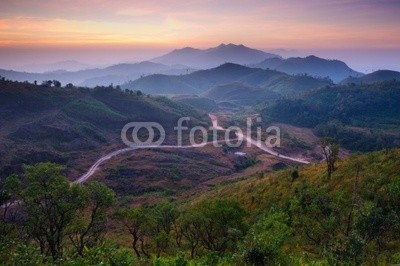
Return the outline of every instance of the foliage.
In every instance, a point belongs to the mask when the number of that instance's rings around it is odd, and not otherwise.
[[[399,127],[400,109],[398,103],[400,100],[400,82],[394,81],[365,85],[347,85],[329,86],[311,91],[305,94],[295,98],[280,99],[275,103],[267,106],[262,112],[264,120],[282,122],[305,127],[315,128],[315,132],[322,137],[328,136],[336,138],[344,147],[355,150],[366,151],[398,146],[400,142]]]
[[[186,201],[180,207],[174,202],[163,201],[151,206],[120,207],[111,218],[110,208],[114,201],[114,193],[99,183],[90,183],[86,185],[70,185],[63,176],[63,167],[47,163],[25,167],[25,172],[20,176],[13,176],[8,179],[3,201],[18,199],[21,209],[13,219],[6,217],[0,222],[12,225],[12,230],[0,238],[0,258],[4,265],[100,265],[318,265],[384,265],[398,262],[400,225],[400,193],[399,166],[400,150],[387,150],[379,152],[351,156],[337,163],[337,168],[332,174],[330,179],[325,179],[325,165],[319,164],[272,173],[262,178],[254,177],[231,184]],[[130,236],[129,244],[118,239],[125,239],[126,234]],[[113,225],[112,230],[106,226],[107,220]],[[55,257],[51,251],[53,245],[56,251]],[[123,247],[112,242],[123,242]],[[104,232],[110,233],[106,238]],[[60,239],[59,244],[54,240]]]
[[[20,176],[13,175],[6,180],[6,188],[11,195],[11,199],[18,203],[21,207],[22,211],[20,221],[22,232],[28,237],[38,244],[41,255],[50,256],[55,261],[61,258],[65,250],[65,247],[68,237],[76,249],[77,254],[82,256],[84,252],[84,248],[92,246],[99,243],[101,237],[105,232],[105,213],[108,208],[112,206],[115,196],[113,192],[103,185],[98,183],[90,183],[86,186],[74,185],[70,185],[68,181],[62,174],[63,169],[61,166],[49,163],[40,163],[35,166],[24,166],[24,174]]]

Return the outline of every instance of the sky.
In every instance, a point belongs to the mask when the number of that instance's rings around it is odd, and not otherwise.
[[[95,65],[145,60],[177,48],[189,46],[199,48],[213,47],[223,43],[241,44],[266,51],[281,51],[283,56],[315,54],[324,57],[342,59],[357,69],[367,71],[382,68],[400,69],[400,0],[394,0],[265,0],[187,0],[183,1],[173,0],[112,0],[0,0],[0,67],[12,67],[26,64],[43,63],[65,60],[76,60]]]

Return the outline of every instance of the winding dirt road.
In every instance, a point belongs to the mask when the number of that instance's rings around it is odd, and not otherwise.
[[[94,163],[86,173],[73,182],[78,184],[83,183],[89,179],[96,171],[102,163],[118,155],[126,152],[133,151],[139,149],[178,149],[195,148],[199,148],[214,143],[213,141],[203,144],[180,146],[165,145],[159,146],[140,146],[132,148],[126,148],[115,151],[108,154],[102,157]],[[241,133],[238,133],[237,136],[248,142],[271,155],[275,156],[279,158],[289,160],[297,163],[308,164],[310,163],[305,160],[288,156],[282,155],[276,152],[262,143],[258,143],[257,141],[252,139],[252,138]],[[210,114],[209,115],[212,123],[212,127],[218,130],[225,130],[224,128],[218,125],[218,120],[216,115]]]
[[[158,145],[152,146],[141,146],[130,148],[126,148],[120,149],[110,153],[103,156],[94,163],[85,174],[81,176],[76,180],[71,183],[74,184],[80,184],[85,182],[94,174],[101,164],[110,159],[123,153],[132,151],[140,149],[179,149],[196,148],[200,148],[214,143],[213,141],[205,143],[192,145],[182,146],[165,145],[159,146]],[[289,160],[297,163],[308,164],[310,163],[305,160],[288,156],[281,155],[265,145],[266,144],[259,143],[255,140],[250,137],[243,134],[239,132],[236,134],[239,138],[251,143],[251,144],[268,153],[279,158]],[[212,128],[219,130],[225,130],[224,128],[218,125],[218,120],[216,115],[209,114],[212,124]],[[1,208],[10,207],[20,203],[17,201],[2,204]],[[217,143],[224,142],[224,140],[221,140]]]

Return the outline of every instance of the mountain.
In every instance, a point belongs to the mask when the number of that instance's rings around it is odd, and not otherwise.
[[[232,104],[239,105],[251,106],[257,104],[263,103],[267,101],[272,101],[277,99],[281,96],[279,94],[269,90],[239,82],[235,82],[230,84],[215,86],[205,92],[202,96],[213,100],[218,103],[223,103],[227,102]]]
[[[107,86],[111,84],[121,84],[130,80],[134,80],[142,76],[159,73],[178,74],[184,74],[189,73],[193,70],[185,66],[172,66],[172,67],[156,63],[144,61],[145,62],[126,64],[120,64],[114,65],[104,68],[87,69],[73,72],[63,71],[59,71],[43,73],[35,73],[21,72],[9,70],[0,70],[0,75],[8,79],[22,82],[25,81],[34,82],[35,80],[39,83],[45,80],[58,80],[63,84],[72,83],[76,85],[94,87],[98,85],[100,86],[104,85]]]
[[[31,64],[17,67],[14,69],[23,72],[30,72],[37,73],[52,72],[61,70],[66,71],[77,71],[92,68],[94,67],[90,65],[80,62],[73,60],[66,60],[68,61],[63,61],[45,64]]]
[[[286,59],[278,58],[272,58],[266,59],[259,63],[252,65],[252,67],[256,67],[266,69],[272,69],[284,72],[290,74],[305,74],[316,77],[327,77],[331,78],[334,82],[338,82],[350,76],[355,77],[359,77],[363,75],[362,73],[355,71],[349,67],[343,62],[338,60],[331,60],[323,59],[312,55],[304,58],[296,57]]]
[[[177,49],[165,55],[153,59],[150,61],[168,65],[181,64],[198,68],[206,68],[218,66],[227,62],[241,64],[252,64],[258,62],[260,60],[279,56],[277,55],[250,48],[243,45],[236,45],[231,43],[229,44],[222,44],[216,47],[205,49],[204,50],[188,47],[181,49]]]
[[[357,85],[356,84],[346,85],[327,86],[322,88],[310,91],[294,98],[280,99],[274,104],[268,106],[261,112],[265,121],[285,123],[303,127],[313,128],[314,132],[319,136],[329,136],[334,137],[345,147],[352,150],[363,151],[367,151],[400,146],[400,82],[396,81],[378,83]]]
[[[139,90],[146,93],[153,94],[167,95],[174,94],[190,94],[192,93],[194,94],[202,92],[198,88],[194,87],[187,83],[183,81],[180,76],[173,76],[158,74],[147,76],[133,81],[122,85],[122,88],[126,89],[135,90]]]
[[[389,81],[395,80],[400,81],[400,72],[388,70],[379,70],[368,74],[367,74],[361,77],[355,78],[357,77],[350,77],[345,79],[340,83],[344,84],[348,84],[352,83],[357,84],[371,84],[376,82]]]
[[[330,84],[328,80],[318,79],[308,76],[292,76],[284,73],[271,70],[265,70],[257,68],[253,68],[231,63],[226,63],[215,68],[196,71],[190,74],[177,76],[157,75],[150,75],[122,85],[123,89],[137,90],[141,90],[146,93],[161,94],[200,94],[215,86],[230,84],[236,82],[243,82],[255,86],[274,91],[282,95],[294,93],[299,93],[306,90],[311,89]]]
[[[207,113],[216,111],[218,108],[216,102],[208,98],[195,95],[180,95],[172,98],[173,100],[181,102],[194,108],[202,112],[206,112]]]
[[[189,106],[161,97],[149,97],[130,92],[125,92],[109,87],[98,87],[94,89],[76,88],[60,88],[34,85],[32,84],[0,80],[0,177],[6,176],[11,173],[20,169],[21,165],[45,161],[68,164],[71,172],[86,169],[90,163],[96,161],[99,153],[118,147],[124,146],[121,140],[121,130],[126,123],[134,121],[153,121],[161,124],[165,129],[167,133],[166,143],[175,136],[173,128],[180,117],[186,116],[191,117],[191,122],[195,124],[201,123],[206,124],[208,117],[200,114]]]

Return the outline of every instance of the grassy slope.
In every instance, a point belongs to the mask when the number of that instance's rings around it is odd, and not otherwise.
[[[138,121],[153,121],[162,124],[168,132],[172,132],[174,126],[179,118],[183,116],[188,116],[192,118],[192,124],[207,123],[207,117],[199,114],[193,109],[183,104],[160,97],[139,96],[109,88],[99,88],[92,90],[81,88],[50,88],[24,83],[0,81],[0,125],[0,144],[1,148],[0,171],[2,176],[17,171],[23,163],[29,164],[41,161],[51,161],[67,165],[70,170],[79,169],[82,158],[86,158],[91,163],[98,155],[99,151],[112,146],[123,146],[120,137],[120,131],[127,122]],[[87,158],[90,154],[94,157]]]
[[[284,249],[290,254],[317,259],[325,258],[323,254],[323,247],[324,241],[336,243],[339,239],[344,238],[348,216],[354,203],[352,224],[354,228],[363,221],[364,216],[374,218],[373,211],[376,206],[385,206],[393,211],[396,211],[384,202],[396,202],[396,198],[388,195],[388,191],[393,191],[399,182],[400,165],[398,161],[400,157],[400,149],[383,151],[350,156],[337,164],[337,169],[329,180],[327,177],[324,164],[317,164],[303,167],[299,169],[299,177],[293,182],[290,169],[268,174],[262,178],[255,176],[235,183],[222,186],[212,191],[191,199],[186,203],[190,205],[208,199],[234,199],[240,201],[247,213],[246,217],[249,223],[253,223],[259,215],[265,213],[272,208],[282,210],[288,213],[291,218],[290,225],[293,231],[293,237],[290,242],[285,244]],[[383,262],[385,256],[391,256],[400,250],[400,242],[395,236],[395,229],[384,227],[380,233],[384,239],[385,249],[378,250],[379,243],[368,239],[364,244],[365,252],[362,256],[364,261],[369,261],[373,263]],[[324,218],[324,212],[319,213],[314,217],[309,212],[296,210],[297,204],[302,204],[299,198],[307,201],[308,194],[308,200],[321,201],[329,210],[329,218]],[[317,236],[321,230],[320,221],[330,228],[330,234],[323,236],[323,242],[319,245],[310,240],[304,232],[309,231]],[[375,225],[373,221],[366,220],[371,227]],[[353,233],[363,235],[358,231],[353,229]],[[333,219],[333,224],[329,224],[329,219]],[[304,225],[298,221],[307,222]]]
[[[266,101],[276,100],[279,96],[279,94],[262,88],[245,84],[239,82],[235,82],[235,83],[224,85],[214,87],[206,91],[202,96],[216,101],[217,102],[229,102],[234,104],[243,105],[250,105],[259,104]]]

